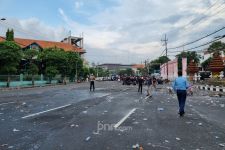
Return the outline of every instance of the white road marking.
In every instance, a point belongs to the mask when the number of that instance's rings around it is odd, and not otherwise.
[[[9,102],[5,103],[1,103],[0,106],[10,104],[15,103],[17,102]]]
[[[32,114],[22,117],[22,119],[23,119],[35,116],[48,112],[59,109],[67,107],[71,105],[72,104],[68,104],[66,105],[54,108],[44,111]]]
[[[125,91],[129,89],[130,88],[127,88],[123,89],[123,91]]]
[[[135,108],[133,109],[125,116],[116,124],[115,123],[114,128],[118,128],[131,114],[137,109]]]
[[[106,94],[98,97],[96,98],[101,98],[107,96],[111,95],[110,94]]]

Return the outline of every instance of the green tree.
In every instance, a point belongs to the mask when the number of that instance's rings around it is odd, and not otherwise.
[[[52,80],[59,72],[56,67],[52,66],[48,66],[45,71],[46,75],[49,79],[50,85]]]
[[[78,53],[70,52],[66,52],[62,49],[60,49],[55,47],[53,48],[44,49],[39,56],[39,58],[45,65],[45,67],[51,67],[49,66],[55,67],[61,75],[64,83],[66,83],[65,80],[66,76],[69,76],[72,80],[77,73],[77,75],[81,74],[81,73],[83,66],[83,61],[79,55]]]
[[[219,53],[220,51],[224,51],[225,53],[225,43],[224,43],[220,41],[216,42],[215,42],[210,45],[207,51],[210,53],[216,53],[214,52]]]
[[[14,41],[14,33],[13,29],[9,30],[10,29],[7,29],[6,36],[6,40],[9,41]]]
[[[181,52],[180,54],[176,55],[176,57],[178,60],[178,70],[182,70],[182,57],[186,57],[187,59],[187,64],[189,64],[191,60],[194,60],[195,63],[199,63],[201,56],[199,54],[198,55],[196,51],[189,51],[187,52]]]
[[[212,58],[210,56],[208,59],[201,63],[201,65],[204,70],[208,70],[209,65],[212,60]]]
[[[162,56],[156,59],[151,61],[147,66],[151,66],[149,68],[150,70],[149,71],[150,73],[154,73],[154,71],[159,70],[160,70],[160,65],[161,65],[171,60],[166,56]]]
[[[21,49],[15,42],[11,41],[5,41],[0,43],[0,73],[8,75],[7,80],[7,87],[11,86],[10,85],[10,75],[15,73],[17,72],[17,68],[22,58],[22,51]]]
[[[26,49],[24,52],[24,60],[25,58],[28,64],[28,71],[27,69],[28,74],[31,74],[32,76],[32,84],[34,87],[34,75],[38,74],[39,70],[37,65],[36,64],[38,60],[37,59],[37,58],[39,51],[35,49]]]
[[[94,67],[90,67],[89,69],[89,73],[95,75],[96,77],[96,69]]]
[[[134,75],[134,71],[130,68],[125,69],[127,70],[120,70],[119,73],[120,76],[125,75],[129,76],[133,76]]]
[[[28,74],[31,74],[32,76],[32,84],[34,87],[34,76],[36,73],[37,75],[39,70],[36,64],[32,63],[31,63],[28,68]]]
[[[66,53],[64,50],[54,47],[53,48],[49,48],[45,49],[39,54],[39,59],[43,62],[41,63],[45,64],[45,68],[52,66],[52,67],[56,67],[59,72],[60,73],[62,77],[63,83],[66,83],[65,80],[66,75],[68,74],[68,70],[69,66]]]
[[[82,75],[83,61],[79,54],[78,53],[70,52],[66,52],[67,56],[67,60],[69,65],[68,71],[69,69],[68,75],[69,75],[71,80],[73,80],[75,75],[76,75],[76,79],[78,79],[80,75],[81,77]]]

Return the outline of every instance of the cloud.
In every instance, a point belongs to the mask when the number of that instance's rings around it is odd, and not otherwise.
[[[142,59],[153,58],[159,56],[164,48],[162,46],[160,40],[166,32],[169,36],[169,45],[176,46],[200,37],[211,31],[212,25],[216,27],[222,24],[221,20],[216,23],[214,21],[219,18],[224,18],[224,14],[221,14],[215,17],[210,17],[221,3],[216,4],[215,6],[208,10],[209,6],[213,5],[212,1],[196,0],[191,0],[187,1],[183,0],[179,1],[169,0],[166,2],[162,0],[142,0],[141,2],[138,0],[122,0],[124,1],[117,0],[118,5],[97,13],[88,18],[92,24],[87,26],[76,22],[72,20],[64,22],[72,27],[76,27],[77,30],[81,32],[85,32],[85,43],[88,47],[87,52],[92,49],[95,49],[95,53],[104,54],[104,50],[116,55],[118,54],[123,55],[126,59],[127,52],[132,53]],[[198,20],[203,17],[207,18],[198,23]],[[133,63],[138,60],[134,58]],[[113,60],[109,57],[108,61]],[[97,61],[100,59],[96,59],[93,61]],[[197,35],[196,33],[202,33]],[[93,57],[89,57],[91,60]]]
[[[10,24],[15,24],[27,32],[35,32],[31,35],[40,39],[42,38],[54,40],[59,40],[66,36],[68,32],[66,29],[71,29],[73,35],[78,36],[83,32],[84,34],[84,42],[87,52],[86,57],[91,62],[95,61],[101,63],[106,62],[139,63],[145,59],[153,59],[159,56],[164,48],[161,43],[164,34],[167,34],[169,41],[168,42],[169,47],[178,46],[182,44],[199,38],[222,27],[225,22],[225,12],[222,11],[225,5],[222,0],[215,1],[211,0],[141,0],[103,0],[77,0],[72,3],[74,9],[73,11],[65,9],[62,5],[58,9],[58,13],[64,23],[64,27],[60,26],[52,26],[47,24],[36,18],[22,19],[24,20],[15,19]],[[195,44],[184,47],[187,48],[194,47],[212,39],[214,37],[210,37]],[[27,34],[24,33],[17,33],[26,38]],[[217,34],[219,35],[223,35],[224,31]],[[79,17],[74,17],[74,15],[78,15]],[[72,12],[76,14],[71,14]]]
[[[75,4],[74,4],[76,9],[79,9],[85,4],[81,1],[76,1]]]
[[[6,18],[8,19],[1,23],[2,25],[2,29],[1,27],[0,34],[1,32],[3,36],[8,28],[13,28],[14,30],[15,37],[27,38],[45,40],[58,41],[62,40],[65,36],[67,36],[68,31],[63,27],[62,26],[58,26],[54,27],[46,24],[40,20],[36,18],[22,19],[10,18]]]

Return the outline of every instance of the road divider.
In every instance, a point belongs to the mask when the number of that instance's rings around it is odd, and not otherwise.
[[[46,113],[52,111],[60,109],[65,108],[69,106],[71,106],[71,104],[68,104],[66,105],[54,108],[44,111],[32,114],[22,117],[20,118],[24,119],[36,116]]]

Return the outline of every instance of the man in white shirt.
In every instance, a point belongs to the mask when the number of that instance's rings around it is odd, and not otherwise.
[[[89,79],[90,81],[90,91],[91,91],[93,87],[93,92],[95,89],[95,84],[94,86],[95,76],[92,74],[91,74]]]

